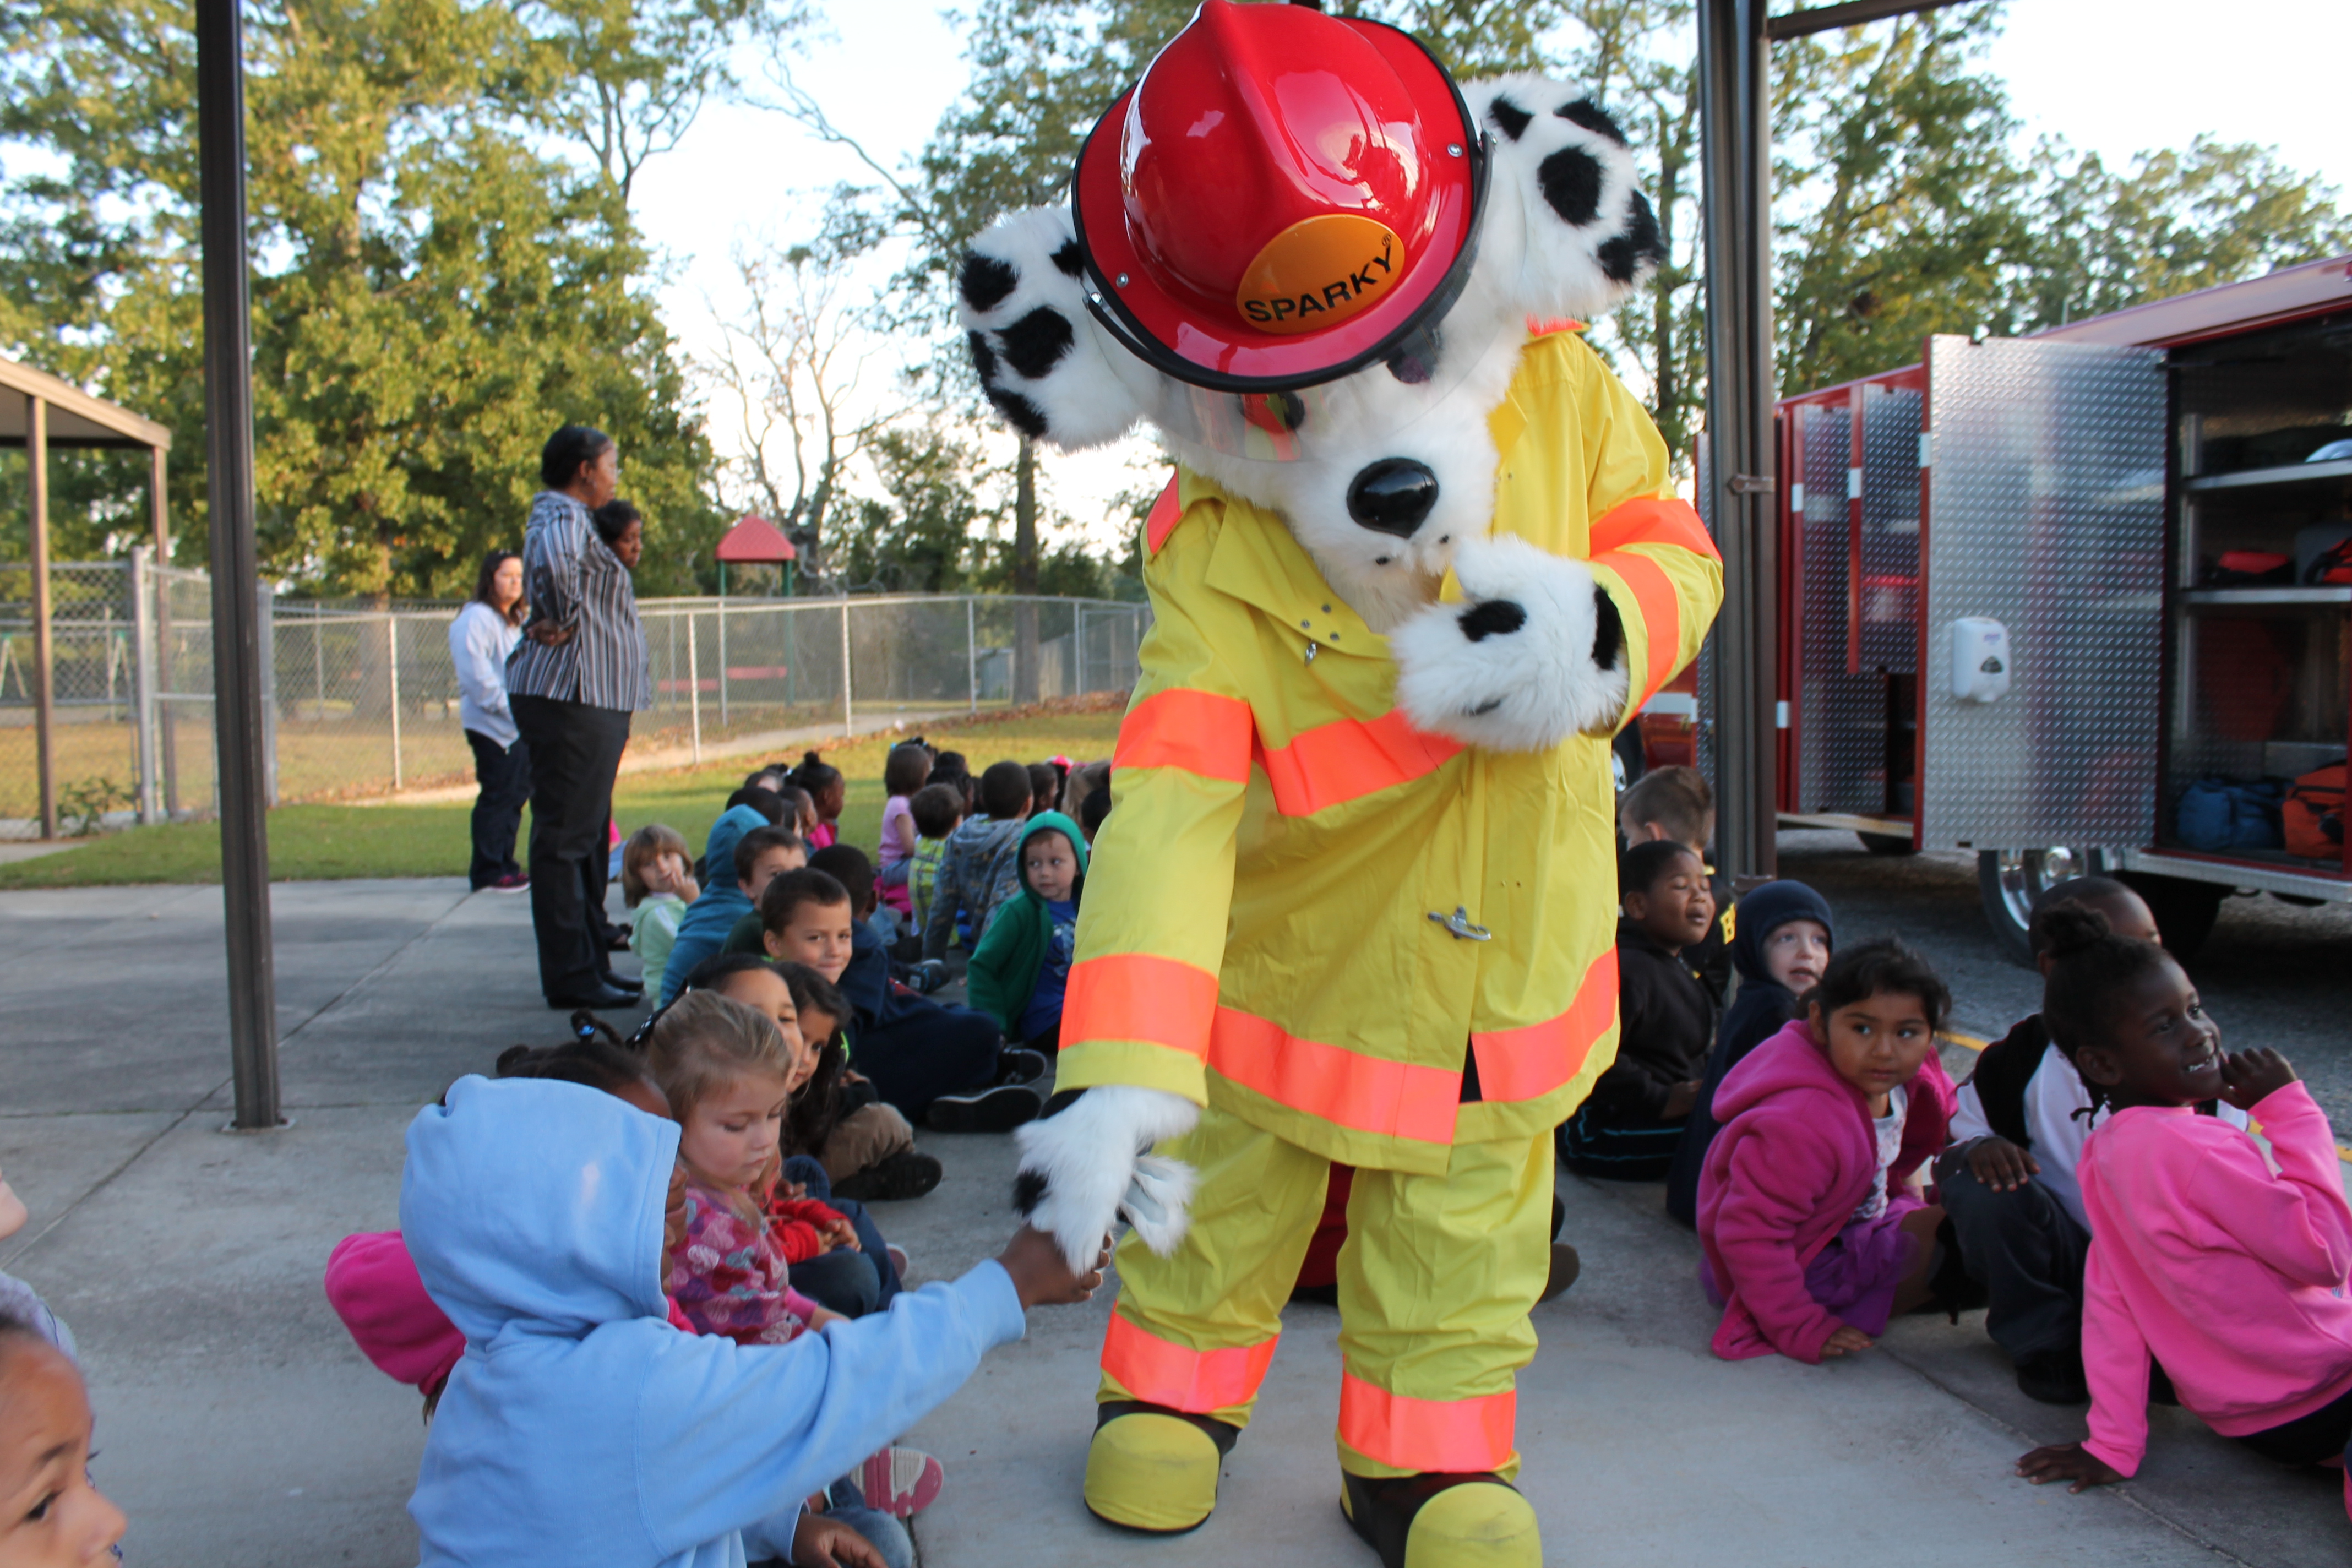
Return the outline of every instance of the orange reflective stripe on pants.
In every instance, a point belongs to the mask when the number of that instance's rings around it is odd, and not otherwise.
[[[1122,721],[1114,753],[1114,769],[1174,767],[1205,778],[1241,784],[1248,780],[1255,729],[1247,702],[1191,689],[1173,688],[1155,693],[1134,707]]]
[[[1482,1098],[1493,1103],[1533,1100],[1561,1088],[1581,1071],[1592,1049],[1615,1021],[1618,989],[1617,951],[1612,947],[1603,951],[1589,967],[1570,1006],[1559,1016],[1539,1024],[1501,1030],[1472,1032],[1471,1044],[1477,1066]]]
[[[1226,1079],[1291,1109],[1349,1128],[1375,1134],[1440,1143],[1452,1142],[1461,1087],[1460,1072],[1381,1059],[1338,1046],[1293,1037],[1268,1020],[1222,1005],[1217,1009],[1210,1037],[1208,1066]]]
[[[1062,1017],[1061,1038],[1070,1041],[1133,1040],[1166,1046],[1202,1058],[1208,1053],[1218,988],[1217,975],[1192,964],[1148,954],[1107,954],[1079,961],[1069,973]]]
[[[1343,1373],[1338,1436],[1351,1448],[1380,1464],[1410,1472],[1476,1472],[1500,1469],[1509,1462],[1515,1450],[1516,1393],[1512,1391],[1456,1400],[1417,1399],[1391,1394],[1351,1373]]]
[[[1136,1399],[1190,1413],[1203,1414],[1253,1401],[1278,1344],[1278,1335],[1254,1345],[1195,1352],[1156,1337],[1114,1311],[1108,1331],[1101,1361],[1103,1372]]]

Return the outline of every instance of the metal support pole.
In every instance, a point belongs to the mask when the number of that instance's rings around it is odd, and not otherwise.
[[[976,634],[976,603],[971,597],[966,596],[969,697],[968,711],[976,713],[978,690]]]
[[[1715,723],[1719,863],[1733,877],[1769,877],[1776,871],[1777,778],[1777,619],[1772,426],[1776,391],[1770,290],[1770,118],[1766,0],[1703,0],[1698,17],[1709,378],[1707,426],[1713,516],[1724,564],[1725,598],[1716,626]]]
[[[1075,672],[1073,696],[1084,696],[1089,689],[1086,680],[1085,604],[1081,601],[1074,604],[1074,627],[1073,636]]]
[[[278,804],[278,706],[276,680],[274,591],[269,584],[257,581],[257,622],[261,686],[260,710],[262,716],[265,800],[272,809]]]
[[[730,726],[729,660],[727,640],[726,601],[724,592],[724,563],[720,567],[720,595],[718,602],[716,621],[719,667],[717,680],[722,730]]]
[[[216,726],[231,1046],[238,1130],[271,1129],[281,1123],[263,762],[257,613],[248,286],[247,253],[241,11],[238,0],[195,0],[202,255]]]
[[[30,546],[35,646],[35,679],[39,821],[43,838],[56,838],[58,829],[55,751],[53,605],[49,574],[47,408],[46,400],[27,395],[26,447],[30,481]]]
[[[401,705],[398,655],[397,617],[387,612],[389,722],[394,790],[398,791],[403,784]]]
[[[134,716],[139,778],[137,799],[138,818],[142,825],[154,824],[162,811],[157,739],[158,693],[152,606],[154,588],[152,548],[143,545],[132,547],[130,566],[131,615],[133,644]]]
[[[851,670],[851,644],[849,624],[849,603],[845,595],[841,607],[840,645],[841,653],[843,715],[845,736],[854,736]]]
[[[698,765],[702,762],[702,745],[700,717],[698,640],[695,619],[690,609],[687,614],[688,626],[688,648],[690,730],[693,759]]]

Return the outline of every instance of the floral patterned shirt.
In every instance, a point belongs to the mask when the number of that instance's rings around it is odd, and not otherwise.
[[[723,1192],[690,1181],[686,1189],[687,1235],[667,1279],[667,1289],[698,1333],[722,1335],[742,1344],[782,1344],[795,1339],[808,1328],[816,1305],[789,1288],[789,1265],[768,1226],[743,1218]]]

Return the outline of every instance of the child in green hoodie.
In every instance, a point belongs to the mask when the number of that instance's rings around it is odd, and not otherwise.
[[[1063,1004],[1074,951],[1077,909],[1087,864],[1087,842],[1076,823],[1057,811],[1036,814],[1024,825],[1018,847],[1021,895],[1002,908],[990,921],[971,959],[967,977],[971,1005],[997,1018],[1008,1037],[1051,1057],[1057,1049]]]

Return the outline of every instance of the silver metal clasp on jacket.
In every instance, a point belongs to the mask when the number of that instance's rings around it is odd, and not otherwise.
[[[1457,939],[1477,942],[1492,941],[1492,933],[1490,930],[1471,921],[1465,907],[1457,906],[1456,910],[1450,916],[1431,910],[1426,918],[1440,925]]]

